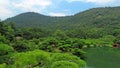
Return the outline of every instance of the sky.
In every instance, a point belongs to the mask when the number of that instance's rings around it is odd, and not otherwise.
[[[8,19],[6,18],[12,17],[21,13],[30,12],[36,12],[44,15],[51,16],[67,16],[76,14],[76,13],[84,11],[92,8],[101,7],[109,7],[120,6],[120,0],[0,0],[0,19],[3,20]]]

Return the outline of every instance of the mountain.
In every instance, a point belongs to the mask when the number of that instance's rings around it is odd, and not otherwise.
[[[53,22],[55,19],[54,17],[45,16],[34,12],[26,12],[28,13],[23,13],[11,18],[9,18],[5,21],[8,22],[15,22],[18,27],[24,27],[29,26],[30,27],[34,27],[42,25],[47,24],[49,20],[49,23]]]
[[[95,8],[81,12],[76,14],[72,16],[60,17],[55,17],[47,16],[33,12],[29,12],[20,14],[14,17],[6,19],[5,22],[15,22],[17,27],[42,27],[55,28],[68,29],[77,28],[75,29],[80,28],[89,28],[87,29],[92,28],[110,28],[112,27],[119,28],[120,22],[120,7],[107,7],[103,8]]]

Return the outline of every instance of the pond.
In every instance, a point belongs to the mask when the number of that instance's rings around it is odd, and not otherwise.
[[[87,68],[120,68],[120,49],[118,48],[103,47],[98,47],[94,48],[89,48],[85,49],[86,53],[86,57],[88,58],[86,58],[87,64],[88,65]]]

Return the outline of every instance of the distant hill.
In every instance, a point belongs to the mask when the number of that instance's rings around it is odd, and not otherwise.
[[[78,13],[72,16],[62,17],[53,17],[47,16],[40,14],[32,12],[23,13],[11,18],[6,19],[5,21],[8,22],[15,22],[17,27],[42,27],[53,28],[68,29],[77,28],[75,29],[82,28],[89,28],[87,29],[92,28],[114,28],[112,27],[117,28],[119,28],[120,24],[120,7],[108,7],[104,8],[95,8],[88,10],[87,10],[83,12]]]

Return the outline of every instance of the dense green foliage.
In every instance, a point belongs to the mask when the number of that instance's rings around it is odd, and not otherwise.
[[[95,8],[79,13],[72,16],[62,17],[52,17],[46,16],[36,13],[30,12],[21,14],[14,17],[10,18],[4,21],[9,22],[16,22],[16,26],[20,28],[23,27],[37,27],[42,29],[46,31],[47,29],[48,31],[48,29],[52,31],[57,29],[61,29],[61,30],[65,31],[66,34],[71,37],[86,38],[99,38],[106,35],[112,35],[116,36],[119,35],[120,31],[120,27],[119,29],[120,23],[119,24],[120,19],[119,18],[120,16],[119,11],[120,13],[120,7],[107,7],[103,8]],[[48,32],[51,33],[53,32]],[[32,16],[32,20],[31,18]]]
[[[85,68],[86,64],[85,61],[82,60],[78,57],[68,54],[58,53],[60,54],[45,52],[46,51],[37,50],[33,50],[35,51],[31,51],[20,53],[13,53],[8,60],[11,60],[8,65],[2,64],[0,66],[4,68],[10,68],[8,67],[15,68],[42,68],[40,67],[49,68],[60,68],[65,67],[63,68],[69,67],[70,64],[72,67],[81,68]],[[62,62],[64,63],[61,63],[61,66],[60,64],[60,62]],[[59,67],[58,65],[59,65],[60,65]]]
[[[7,24],[2,22],[0,23],[2,26],[0,28],[1,28],[0,37],[0,67],[3,68],[42,68],[40,67],[49,68],[68,68],[66,67],[84,68],[86,67],[86,63],[83,59],[85,58],[84,54],[85,52],[83,51],[82,50],[84,44],[83,41],[79,41],[82,39],[76,39],[75,41],[73,37],[73,39],[68,37],[65,33],[60,30],[56,30],[52,35],[51,33],[51,38],[49,35],[47,36],[45,31],[44,30],[44,34],[40,34],[42,33],[38,31],[41,29],[33,28],[27,28],[19,29],[13,28],[14,26],[9,24],[12,24],[10,23]],[[73,53],[76,53],[77,46],[78,48],[79,46],[78,50],[81,50],[79,53],[81,53],[80,55],[78,54],[77,55]],[[2,29],[5,29],[6,31],[5,33]],[[9,27],[9,29],[7,28],[5,27]],[[59,63],[63,62],[62,63],[62,64]],[[10,32],[13,31],[15,32]],[[12,35],[12,39],[11,37]],[[42,51],[43,50],[45,51]],[[45,52],[46,51],[48,52]]]

